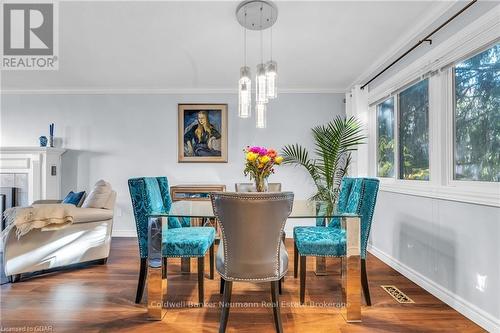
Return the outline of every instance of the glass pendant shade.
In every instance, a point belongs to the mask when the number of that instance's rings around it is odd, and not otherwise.
[[[250,68],[246,66],[240,69],[240,77],[238,86],[239,98],[239,103],[238,114],[240,118],[246,118],[250,117],[251,113],[251,87]]]
[[[263,65],[262,63],[257,65],[256,80],[256,103],[259,104],[264,104],[268,102],[266,86],[266,73],[264,63]]]
[[[277,63],[274,61],[269,61],[266,65],[266,80],[267,96],[269,99],[273,99],[277,97]]]
[[[256,128],[266,128],[267,124],[266,119],[266,104],[262,103],[257,103],[256,106]]]

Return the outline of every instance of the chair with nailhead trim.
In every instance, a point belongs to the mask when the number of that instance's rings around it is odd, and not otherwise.
[[[221,292],[223,288],[223,301],[219,332],[225,332],[228,320],[233,282],[271,282],[271,292],[275,327],[277,332],[282,332],[282,326],[279,305],[279,280],[288,272],[288,254],[281,238],[286,221],[292,210],[294,196],[292,192],[239,193],[218,192],[210,194],[215,215],[220,223],[222,238],[217,251],[216,260],[216,268],[221,276]]]
[[[140,268],[135,303],[141,303],[147,275],[147,264],[146,266],[148,243],[148,215],[152,213],[161,213],[169,211],[172,203],[170,197],[168,181],[166,177],[141,177],[129,179],[128,183],[137,230],[140,259]],[[168,217],[167,228],[163,229],[164,235],[162,247],[164,274],[166,274],[167,258],[197,257],[198,261],[198,293],[200,306],[204,304],[204,257],[208,251],[210,255],[210,280],[214,275],[214,251],[215,229],[211,227],[191,227],[189,219],[173,217]]]
[[[343,177],[337,207],[337,213],[348,213],[359,214],[361,217],[361,279],[364,297],[367,305],[371,305],[371,300],[369,290],[366,268],[366,250],[374,212],[379,185],[379,180],[372,178],[357,178]],[[305,294],[305,278],[306,256],[335,257],[345,257],[346,253],[346,241],[345,232],[340,226],[340,218],[333,218],[327,226],[299,227],[294,227],[294,277],[297,278],[299,256],[300,258],[300,301],[303,305]]]

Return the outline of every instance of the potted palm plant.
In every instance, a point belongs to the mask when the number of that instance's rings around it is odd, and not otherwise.
[[[299,144],[287,145],[282,149],[283,163],[298,166],[305,168],[311,177],[316,187],[316,192],[310,199],[325,202],[333,208],[337,200],[342,177],[346,175],[351,161],[351,153],[357,150],[357,145],[365,143],[366,136],[363,133],[362,123],[354,117],[344,118],[339,116],[332,121],[324,125],[320,125],[313,128],[312,132],[315,144],[314,152],[316,156],[311,158],[308,150]]]

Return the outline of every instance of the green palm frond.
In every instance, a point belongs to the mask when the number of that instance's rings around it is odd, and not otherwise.
[[[351,152],[357,150],[357,145],[365,143],[366,136],[363,133],[363,128],[361,122],[354,117],[344,118],[339,116],[332,121],[324,125],[320,125],[313,128],[312,132],[315,144],[314,152],[317,158],[310,158],[308,151],[303,147],[298,144],[290,145],[285,146],[282,150],[282,154],[284,158],[284,163],[303,167],[307,170],[314,182],[318,192],[311,199],[320,200],[336,203],[338,191],[342,177],[346,175],[351,161]]]

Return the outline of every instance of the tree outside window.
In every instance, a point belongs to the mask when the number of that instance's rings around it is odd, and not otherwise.
[[[400,92],[398,96],[399,116],[399,178],[409,180],[429,180],[429,84],[429,80],[425,79]]]
[[[377,105],[377,177],[394,177],[394,98],[392,97]]]
[[[457,64],[454,69],[455,93],[455,106],[454,115],[455,119],[454,144],[454,179],[461,180],[495,182],[500,182],[500,43],[480,53]]]

